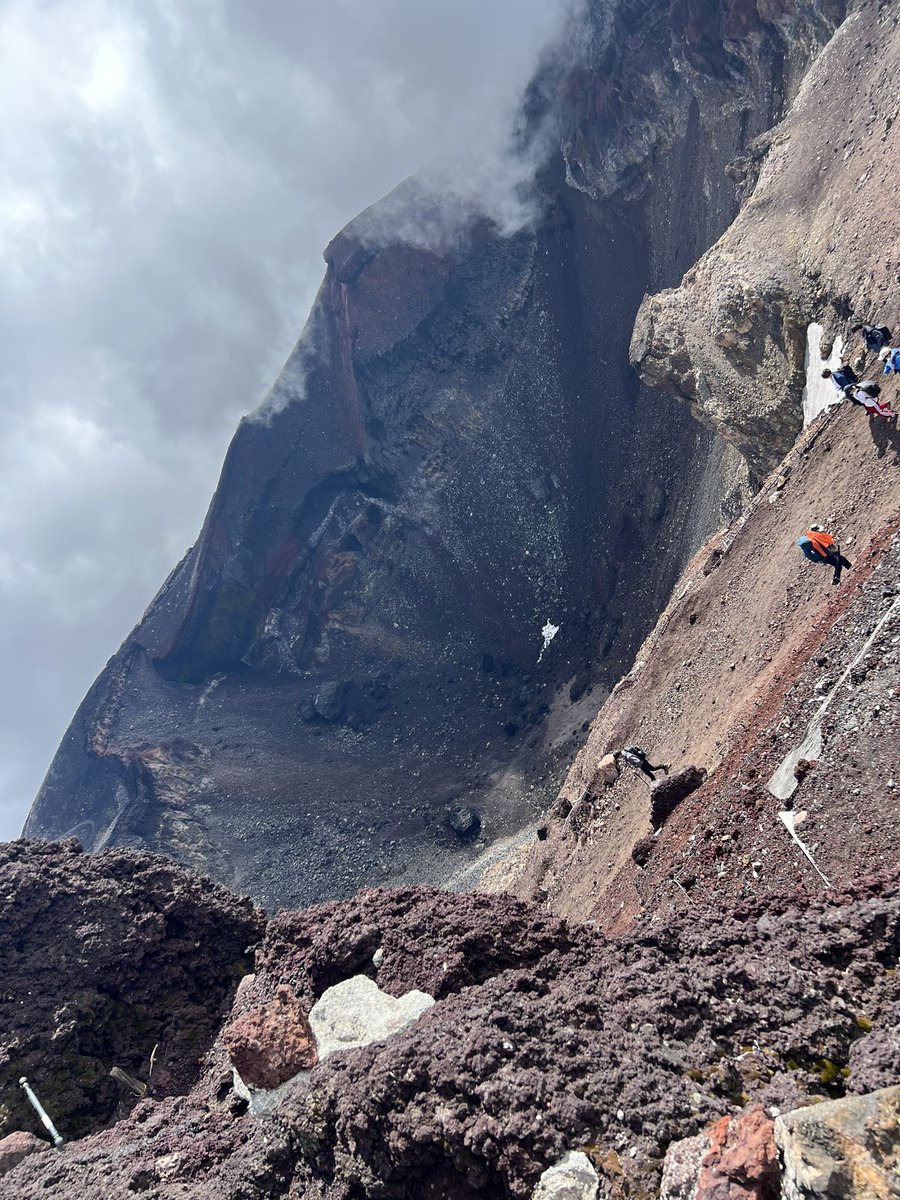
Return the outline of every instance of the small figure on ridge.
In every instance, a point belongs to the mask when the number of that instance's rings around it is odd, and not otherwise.
[[[654,772],[662,770],[668,776],[669,770],[669,764],[662,764],[655,766],[649,763],[645,750],[635,746],[627,746],[616,754],[622,757],[626,763],[650,778],[651,782],[655,780]]]
[[[885,326],[875,326],[866,324],[861,326],[854,326],[852,333],[861,330],[863,339],[867,352],[874,353],[880,352],[882,348],[890,344],[892,337],[891,330]]]
[[[876,415],[888,420],[896,419],[897,413],[892,410],[889,404],[882,403],[877,398],[880,393],[880,387],[875,381],[865,380],[848,386],[844,390],[844,394],[851,402],[863,406],[871,417]]]
[[[820,525],[814,524],[797,540],[797,544],[806,558],[813,562],[824,563],[832,566],[834,572],[832,580],[833,585],[839,584],[842,570],[851,568],[852,564],[840,553],[840,548],[831,534],[824,531]]]

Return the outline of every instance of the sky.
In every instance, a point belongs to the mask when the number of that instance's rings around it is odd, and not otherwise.
[[[511,159],[504,149],[515,103],[547,46],[559,40],[569,0],[43,0],[0,0],[0,839],[15,837],[76,706],[198,532],[236,422],[260,403],[301,330],[323,272],[322,249],[347,221],[422,166],[439,188],[456,179],[453,212],[475,207],[509,230],[526,218],[516,186],[532,165]],[[440,166],[466,152],[467,172]]]

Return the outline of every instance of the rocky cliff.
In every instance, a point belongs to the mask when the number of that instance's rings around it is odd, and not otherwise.
[[[459,896],[427,889],[366,890],[352,900],[279,915],[268,923],[252,968],[217,1028],[181,1047],[191,1067],[201,1057],[201,1075],[189,1090],[149,1091],[116,1126],[104,1130],[100,1111],[92,1132],[57,1152],[46,1143],[1,1178],[2,1193],[23,1200],[39,1196],[131,1197],[353,1200],[363,1197],[457,1200],[531,1196],[541,1175],[571,1149],[583,1154],[595,1183],[577,1196],[656,1196],[667,1145],[755,1103],[783,1111],[888,1085],[896,1076],[883,1042],[900,1020],[900,996],[895,980],[900,942],[900,894],[895,873],[809,901],[780,896],[703,919],[690,911],[642,924],[617,942],[507,897]],[[345,1013],[337,1049],[319,1040],[322,1062],[286,1077],[276,1090],[250,1092],[234,1073],[233,1051],[253,1014],[258,1065],[278,1066],[297,1029],[296,1009],[314,1016],[331,989],[363,976],[367,1007]],[[119,873],[129,857],[139,871],[130,895],[139,912],[149,901],[145,857],[111,852],[73,862],[69,851],[68,885],[95,895],[97,879]],[[39,987],[49,1006],[65,1003],[73,986],[114,991],[120,973],[111,959],[54,981],[29,972],[40,965],[34,956],[21,971],[22,988]],[[13,849],[18,891],[2,873],[4,911],[29,894],[28,859],[58,869],[65,852],[40,845]],[[59,1057],[52,1043],[30,1077],[65,1137],[72,1133],[65,1095],[50,1084]],[[385,1006],[412,992],[433,999],[410,1025],[370,1036]],[[155,959],[149,954],[143,975],[147,1020],[170,1021]],[[111,1048],[100,1040],[82,1046],[84,1074],[102,1081],[111,1063]],[[208,929],[233,928],[215,890],[206,885]],[[197,895],[200,882],[170,864],[161,868],[175,893]],[[888,1118],[877,1142],[886,1163],[898,1143]],[[0,1083],[20,1070],[13,1053]],[[762,1191],[707,1193],[762,1197]],[[146,1082],[147,1063],[133,1069]]]
[[[597,700],[626,669],[692,551],[746,495],[746,463],[667,393],[639,386],[627,363],[633,321],[645,292],[674,285],[737,214],[736,188],[724,169],[783,117],[843,13],[843,5],[815,0],[797,6],[624,0],[588,5],[586,42],[561,69],[550,67],[529,95],[529,121],[558,128],[558,146],[540,176],[542,216],[535,226],[504,238],[483,221],[411,243],[384,236],[392,227],[429,225],[431,200],[413,180],[348,227],[326,250],[326,278],[304,333],[262,411],[241,423],[201,534],[85,699],[49,771],[25,828],[31,836],[77,835],[86,846],[153,846],[275,904],[347,894],[362,883],[395,879],[442,880],[481,849],[461,846],[445,820],[454,804],[482,809],[484,837],[491,841],[533,819],[552,797]],[[548,619],[561,630],[539,664],[540,630]],[[751,466],[768,453],[737,442]]]

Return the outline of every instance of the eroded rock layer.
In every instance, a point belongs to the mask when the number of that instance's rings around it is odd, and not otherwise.
[[[680,401],[639,388],[627,362],[633,318],[645,292],[674,284],[736,214],[735,188],[724,167],[785,112],[809,65],[843,16],[843,5],[817,0],[794,6],[622,1],[588,5],[586,51],[529,98],[535,109],[551,104],[561,146],[542,174],[543,216],[535,228],[504,238],[477,222],[430,248],[385,241],[393,212],[419,215],[424,200],[412,182],[351,224],[326,250],[327,273],[310,322],[261,414],[244,422],[235,436],[201,536],[84,701],[55,759],[26,827],[30,836],[78,835],[86,846],[133,845],[159,848],[269,902],[304,902],[386,879],[444,880],[492,839],[520,826],[551,798],[597,696],[616,681],[662,606],[685,558],[744,492],[744,462],[698,426]],[[483,809],[482,839],[463,842],[447,825],[449,807]],[[560,630],[539,665],[540,630],[548,619]]]

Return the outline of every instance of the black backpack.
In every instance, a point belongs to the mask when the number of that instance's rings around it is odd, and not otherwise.
[[[860,390],[864,391],[868,396],[875,398],[880,394],[881,390],[880,385],[873,381],[865,381],[859,385]]]

